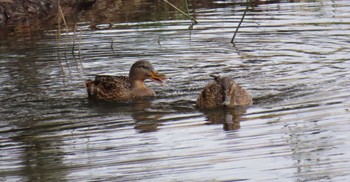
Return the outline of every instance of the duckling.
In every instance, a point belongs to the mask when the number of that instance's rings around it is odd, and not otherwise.
[[[205,87],[200,94],[197,99],[196,104],[197,107],[203,109],[208,109],[220,107],[224,106],[225,107],[244,106],[248,106],[253,104],[252,98],[248,92],[234,81],[232,77],[223,77],[215,75],[209,75],[214,78],[214,81],[205,86]]]
[[[85,86],[87,90],[88,96],[91,99],[97,100],[114,101],[119,101],[124,100],[135,99],[143,97],[152,97],[157,95],[154,90],[146,86],[144,82],[147,78],[157,83],[162,85],[166,85],[166,81],[168,78],[165,74],[159,73],[154,69],[152,65],[149,61],[142,60],[134,63],[131,67],[129,72],[129,76],[121,76],[101,75],[97,75],[94,80],[89,80],[91,79],[85,81]]]

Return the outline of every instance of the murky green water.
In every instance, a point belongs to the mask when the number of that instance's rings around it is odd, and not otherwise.
[[[191,22],[174,12],[172,18],[157,21],[113,23],[111,29],[88,30],[88,23],[80,23],[77,35],[81,40],[80,46],[76,43],[73,56],[72,51],[72,31],[66,45],[63,33],[59,50],[61,64],[58,60],[55,31],[11,35],[0,41],[0,181],[235,181],[350,181],[350,144],[349,140],[350,96],[350,38],[350,2],[346,0],[319,0],[311,1],[260,4],[248,13],[233,47],[230,40],[245,7],[233,4],[234,1],[208,1],[203,4],[195,3],[189,7],[199,22],[191,32],[187,29]],[[133,103],[121,103],[101,104],[89,102],[82,82],[96,74],[127,74],[131,63],[141,59],[150,60],[156,69],[172,77],[167,88],[148,82],[158,95],[155,99]],[[197,110],[194,105],[197,96],[206,83],[211,80],[210,73],[231,75],[253,95],[255,105],[244,110],[217,110],[203,113]],[[151,13],[149,18],[144,14],[145,19],[154,19],[157,15]]]

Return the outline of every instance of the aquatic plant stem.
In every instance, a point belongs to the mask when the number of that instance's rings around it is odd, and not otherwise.
[[[239,29],[245,17],[247,10],[248,12],[249,7],[254,0],[247,0],[247,3],[246,8],[237,27],[231,40],[232,45],[234,42],[234,40]]]
[[[60,20],[61,16],[59,15],[57,15],[57,23],[58,27],[56,39],[57,39],[57,55],[60,66],[60,70],[61,70],[63,76],[65,76],[64,71],[62,64],[61,58],[60,55],[60,42],[61,26],[61,18]],[[57,0],[57,13],[61,12],[59,11],[60,7],[59,9],[60,5],[60,0]]]
[[[111,45],[111,49],[113,54],[116,55],[114,48],[114,40],[112,38]]]
[[[192,21],[192,26],[193,28],[193,24],[197,24],[198,23],[196,19],[195,19],[191,16],[188,14],[184,12],[180,9],[178,8],[167,0],[162,0],[165,2],[169,5],[171,6],[178,11],[187,17]]]
[[[81,30],[80,28],[80,33],[78,45],[78,59],[76,58],[75,51],[76,44],[77,34],[77,24],[75,24],[74,29],[73,39],[72,54],[75,61],[77,71],[79,68],[79,64],[82,70],[84,70],[81,59],[80,49],[81,37]]]
[[[76,32],[76,25],[75,23],[73,38],[72,53],[74,59],[76,64],[76,68],[78,69],[78,64],[75,54],[75,46]]]
[[[62,18],[64,24],[66,28],[66,32],[65,47],[65,59],[68,70],[69,76],[70,74],[70,68],[68,62],[67,56],[68,42],[69,31],[67,30],[69,29],[67,24],[65,18],[63,11],[60,5],[58,5],[59,11]]]
[[[82,30],[81,28],[79,34],[80,32],[79,36],[80,34],[79,38],[78,51],[78,52],[80,64],[83,71],[84,71],[84,67],[81,59],[81,40],[82,34]]]
[[[188,16],[190,13],[189,8],[188,3],[189,5],[188,0],[184,0],[185,5],[187,12]],[[192,24],[190,25],[188,29],[191,30],[193,30],[193,26],[199,22],[196,22],[191,19]]]

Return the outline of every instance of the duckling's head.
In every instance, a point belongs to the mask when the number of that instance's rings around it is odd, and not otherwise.
[[[209,75],[212,76],[217,84],[220,85],[221,89],[221,92],[223,96],[223,100],[222,105],[225,106],[229,106],[231,102],[231,98],[233,98],[235,93],[234,93],[237,88],[237,84],[232,77],[226,76],[227,77],[222,77],[214,75]]]
[[[141,60],[136,62],[132,65],[132,66],[129,72],[129,76],[130,80],[134,81],[138,80],[143,82],[144,80],[149,78],[150,79],[155,82],[162,85],[166,85],[166,81],[168,78],[165,74],[159,73],[154,69],[152,65],[149,61]]]

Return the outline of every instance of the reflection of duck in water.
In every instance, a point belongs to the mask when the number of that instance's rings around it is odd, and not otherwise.
[[[144,111],[140,111],[136,112],[131,115],[135,122],[134,130],[135,128],[139,133],[149,132],[153,132],[158,130],[159,129],[158,127],[162,125],[162,121],[159,120],[164,116],[164,113],[159,112],[155,111],[147,110],[149,111],[142,110]]]
[[[202,91],[200,95],[199,95],[197,99],[196,106],[202,109],[206,109],[215,108],[223,106],[229,107],[240,106],[245,106],[252,105],[253,101],[250,95],[245,89],[240,86],[230,77],[222,77],[214,75],[209,75],[214,78],[214,81],[209,83]]]
[[[241,116],[246,113],[246,108],[244,107],[237,107],[233,108],[217,109],[205,110],[203,111],[206,116],[207,120],[207,124],[211,125],[212,124],[222,124],[224,130],[236,130],[240,129],[240,126]]]
[[[96,76],[94,81],[89,79],[85,81],[85,85],[88,93],[88,97],[92,99],[101,100],[109,100],[113,101],[126,100],[135,98],[155,96],[155,92],[144,84],[144,79],[150,79],[155,82],[160,84],[165,85],[165,81],[169,78],[165,75],[157,72],[153,67],[150,62],[142,60],[134,63],[131,68],[129,73],[129,77],[125,76],[120,76],[98,75]]]

